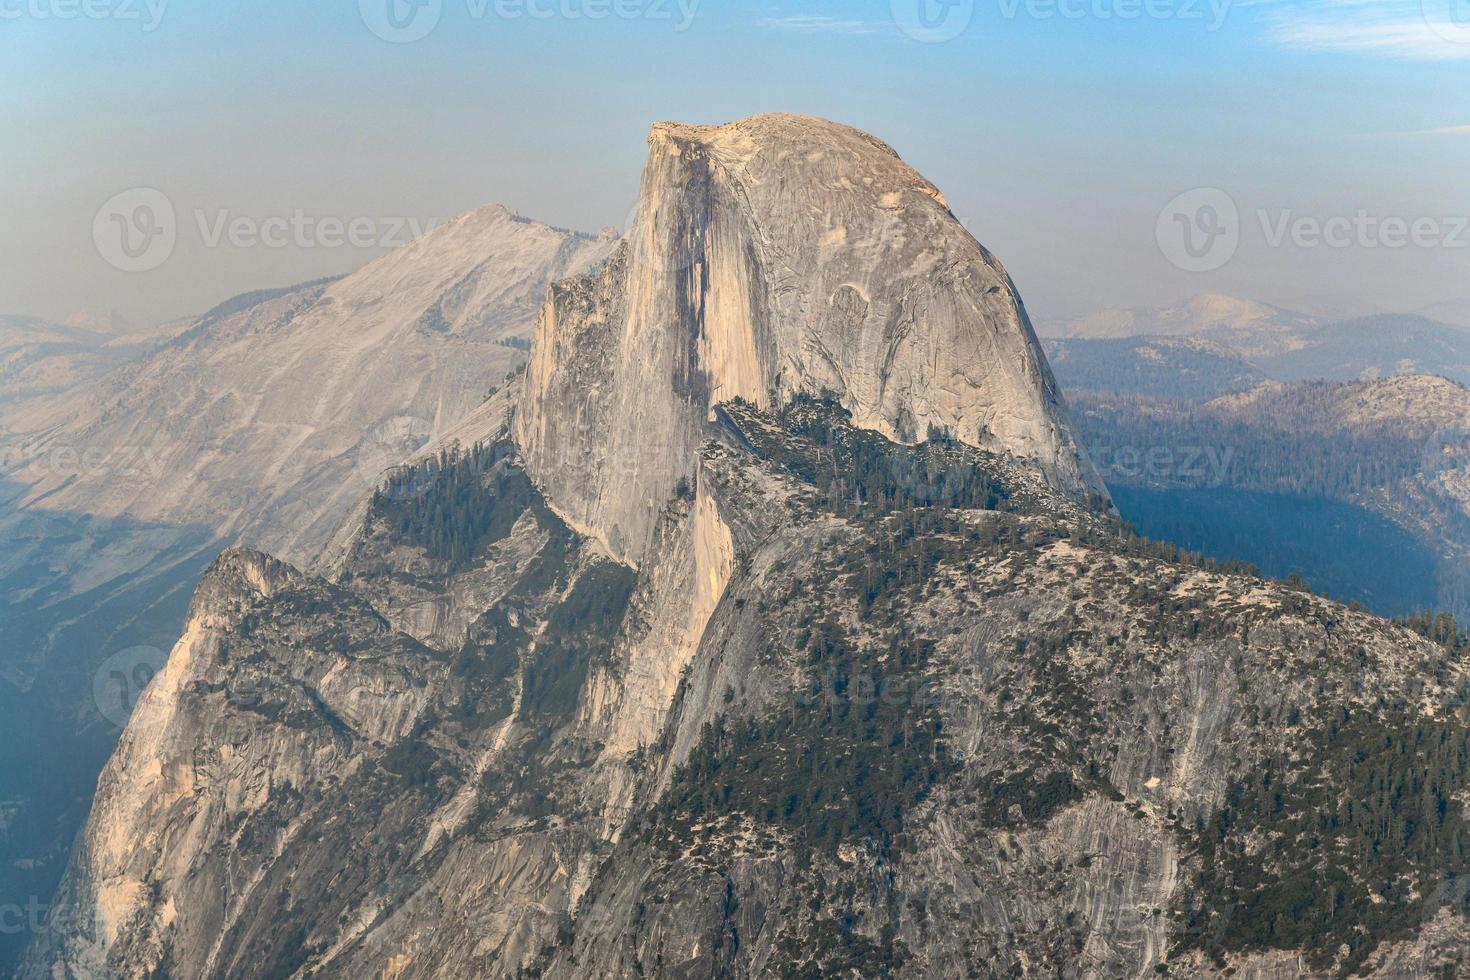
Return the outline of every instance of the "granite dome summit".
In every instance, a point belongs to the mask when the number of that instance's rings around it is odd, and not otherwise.
[[[569,520],[603,538],[618,556],[635,560],[647,548],[657,511],[648,502],[665,499],[690,472],[714,405],[738,397],[761,407],[774,407],[799,394],[831,394],[852,413],[855,424],[910,444],[939,429],[970,445],[1010,453],[1036,465],[1052,486],[1078,498],[1107,495],[1081,445],[1017,292],[1003,266],[953,217],[941,193],[878,139],[847,126],[806,116],[767,113],[720,126],[654,124],[634,221],[609,262],[596,271],[554,285],[538,325],[516,431],[530,471]]]

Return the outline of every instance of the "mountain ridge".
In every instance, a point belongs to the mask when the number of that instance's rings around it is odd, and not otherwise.
[[[1116,519],[1005,270],[954,221],[937,192],[879,141],[829,122],[779,115],[712,127],[654,126],[637,219],[604,266],[550,287],[525,373],[373,486],[309,572],[254,551],[226,551],[200,583],[185,631],[110,762],[47,931],[33,947],[21,976],[392,976],[843,976],[1271,974],[1463,968],[1469,933],[1445,881],[1470,869],[1456,844],[1470,829],[1470,676],[1458,636],[1431,638],[1252,573],[1136,537]],[[1400,792],[1347,795],[1376,774]],[[1425,819],[1404,835],[1398,806]]]
[[[144,360],[125,365],[82,402],[68,397],[34,406],[11,421],[15,457],[45,457],[59,447],[131,447],[158,455],[144,479],[119,479],[114,472],[38,472],[28,499],[50,508],[203,524],[221,535],[303,558],[314,553],[348,507],[405,449],[414,449],[473,409],[488,385],[518,363],[523,355],[496,341],[526,335],[549,279],[602,260],[611,239],[552,229],[500,205],[489,205],[453,219],[345,277],[244,294],[192,321]],[[392,349],[399,360],[390,364],[378,351]]]
[[[267,547],[304,564],[387,469],[458,425],[526,354],[506,342],[526,339],[549,280],[603,260],[612,238],[558,230],[502,207],[487,205],[345,277],[241,294],[194,318],[119,337],[98,336],[82,353],[33,345],[19,347],[29,377],[47,382],[0,404],[1,570],[10,586],[0,606],[0,638],[7,653],[0,668],[0,790],[6,830],[0,834],[0,907],[52,892],[104,763],[142,686],[176,642],[193,585],[214,556],[230,545]],[[8,974],[25,936],[0,929],[0,974]],[[0,329],[0,370],[11,396],[8,346]],[[45,782],[33,777],[38,763],[50,770]]]
[[[653,531],[646,500],[666,499],[689,470],[714,402],[740,396],[759,406],[774,406],[798,394],[834,394],[859,424],[904,442],[923,440],[931,429],[945,430],[961,441],[1030,458],[1054,484],[1080,496],[1107,494],[1071,432],[1067,412],[1012,282],[998,262],[952,216],[938,191],[882,142],[849,127],[810,117],[768,113],[720,126],[653,125],[634,223],[610,262],[593,275],[555,285],[538,327],[515,431],[531,473],[574,524],[604,537],[615,554],[636,561]],[[632,471],[609,473],[620,461],[639,461]]]
[[[1044,347],[1057,358],[1068,387],[1090,387],[1118,392],[1140,385],[1139,392],[1178,393],[1190,397],[1187,377],[1174,381],[1161,374],[1169,361],[1186,373],[1234,375],[1234,379],[1202,378],[1194,381],[1207,398],[1219,394],[1222,382],[1244,389],[1253,375],[1285,382],[1318,380],[1353,381],[1414,374],[1438,374],[1463,384],[1470,383],[1470,329],[1431,320],[1419,314],[1375,313],[1348,319],[1303,315],[1275,306],[1204,293],[1187,302],[1163,308],[1113,311],[1042,324]]]

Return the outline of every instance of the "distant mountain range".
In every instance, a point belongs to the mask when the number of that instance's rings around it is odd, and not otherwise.
[[[1038,327],[1063,387],[1210,399],[1227,390],[1244,390],[1263,378],[1281,381],[1316,380],[1354,381],[1414,374],[1434,374],[1470,384],[1470,329],[1432,320],[1417,314],[1377,314],[1347,319],[1312,316],[1263,303],[1207,293],[1168,307],[1102,311],[1085,316],[1044,322]]]
[[[1118,376],[1108,389],[1072,389],[1068,396],[1090,450],[1122,513],[1144,534],[1219,558],[1247,561],[1278,577],[1294,573],[1337,599],[1358,600],[1382,614],[1406,614],[1418,609],[1443,609],[1470,618],[1470,390],[1436,376],[1407,376],[1367,382],[1265,382],[1245,391],[1204,400],[1195,397],[1211,387],[1209,378],[1183,377],[1187,397],[1163,384],[1164,372],[1148,376]]]
[[[524,372],[363,495],[311,568],[231,548],[203,574],[169,662],[143,694],[99,782],[90,817],[20,977],[566,978],[1463,975],[1470,940],[1461,881],[1470,879],[1470,740],[1463,647],[1446,621],[1396,624],[1130,533],[1118,522],[1007,273],[955,218],[939,191],[875,137],[828,121],[777,113],[719,126],[654,124],[634,225],[602,265],[549,287]],[[418,392],[378,365],[415,375],[419,321],[377,339],[372,311],[404,299],[404,284],[385,275],[345,322],[359,386],[391,403]],[[1295,427],[1376,425],[1460,396],[1426,391],[1322,391],[1292,402]],[[1333,463],[1330,430],[1288,445],[1328,456],[1311,475],[1326,488],[1379,485]],[[346,394],[333,369],[310,399],[289,383],[281,391],[295,418]],[[345,281],[251,322],[266,333],[296,307],[344,300]],[[1280,413],[1265,401],[1218,406],[1221,425]],[[281,462],[245,438],[242,459]],[[223,397],[195,402],[216,413],[246,396]],[[1261,481],[1281,454],[1253,454]],[[255,434],[231,412],[227,436]]]
[[[71,390],[96,378],[136,353],[137,338],[119,337],[72,325],[51,323],[32,317],[0,315],[0,412],[25,400]]]
[[[1273,576],[1295,574],[1342,601],[1357,599],[1383,615],[1435,608],[1470,617],[1470,392],[1470,330],[1410,314],[1376,314],[1339,320],[1209,293],[1177,305],[1155,309],[1113,310],[1041,325],[1049,358],[1119,509],[1142,533],[1217,557],[1252,562]]]

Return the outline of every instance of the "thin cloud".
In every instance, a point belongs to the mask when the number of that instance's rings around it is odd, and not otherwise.
[[[1450,126],[1411,130],[1384,131],[1360,134],[1367,138],[1394,138],[1417,137],[1462,136],[1470,136],[1470,125],[1454,125]]]
[[[764,18],[757,23],[763,29],[793,33],[818,34],[822,33],[854,36],[874,34],[879,30],[875,24],[859,20],[842,19],[818,15],[792,15],[788,16]]]
[[[1470,19],[1457,15],[1466,0],[1313,0],[1298,6],[1273,5],[1267,19],[1270,37],[1282,46],[1314,51],[1363,54],[1401,60],[1440,61],[1470,59]]]

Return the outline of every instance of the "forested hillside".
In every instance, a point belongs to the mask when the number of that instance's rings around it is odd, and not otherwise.
[[[1118,507],[1143,533],[1219,557],[1250,561],[1272,576],[1299,575],[1316,588],[1344,601],[1357,600],[1384,614],[1404,614],[1420,608],[1445,608],[1466,616],[1466,557],[1470,542],[1470,510],[1464,490],[1470,447],[1470,392],[1440,379],[1407,378],[1375,383],[1312,382],[1262,387],[1251,392],[1201,403],[1183,399],[1073,391],[1069,396],[1091,454],[1112,489]]]

